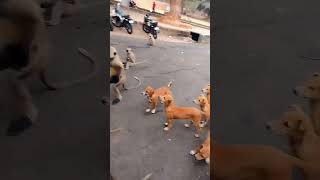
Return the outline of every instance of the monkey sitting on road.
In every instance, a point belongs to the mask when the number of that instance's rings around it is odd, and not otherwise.
[[[14,82],[13,83],[13,92],[17,100],[19,118],[10,122],[9,126],[7,130],[7,135],[13,136],[18,135],[31,127],[38,117],[38,111],[36,107],[33,103],[32,97],[26,84],[33,76],[37,75],[45,86],[50,90],[54,90],[74,85],[88,80],[96,74],[96,65],[92,57],[86,50],[79,48],[79,52],[86,57],[92,63],[94,67],[91,73],[87,75],[84,79],[76,80],[72,82],[67,82],[63,84],[52,84],[48,82],[45,73],[47,65],[48,55],[49,50],[48,49],[46,35],[46,30],[43,17],[38,3],[34,0],[6,0],[0,2],[0,71],[8,69],[13,69],[19,73]]]
[[[114,47],[110,46],[110,83],[112,87],[112,92],[115,97],[113,101],[112,100],[112,104],[115,104],[121,101],[122,100],[122,96],[119,89],[121,86],[124,90],[128,90],[139,87],[141,83],[141,81],[136,77],[134,78],[138,81],[138,85],[136,87],[130,88],[126,88],[124,84],[126,81],[126,73],[124,70],[124,66],[122,61],[117,51]],[[106,96],[102,98],[102,103],[106,104],[108,102],[108,98]]]
[[[150,33],[147,35],[149,36],[148,41],[148,45],[150,46],[154,46],[155,44],[155,40],[152,34]]]

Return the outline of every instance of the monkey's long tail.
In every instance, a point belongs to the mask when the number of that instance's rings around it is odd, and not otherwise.
[[[142,82],[141,81],[138,77],[134,76],[134,77],[138,82],[138,84],[136,86],[128,88],[124,88],[127,90],[129,90],[137,88],[141,85]]]
[[[92,71],[86,76],[84,78],[75,80],[73,81],[68,81],[59,83],[55,83],[53,84],[48,81],[44,71],[43,70],[40,74],[40,78],[43,84],[50,90],[55,90],[64,88],[72,86],[85,82],[89,80],[95,76],[97,72],[97,65],[94,58],[92,56],[88,51],[82,48],[78,48],[79,53],[84,56],[85,56],[87,60],[89,60],[93,67]]]

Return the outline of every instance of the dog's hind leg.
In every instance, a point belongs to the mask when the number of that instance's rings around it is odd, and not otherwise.
[[[30,128],[37,119],[38,117],[38,111],[36,107],[33,103],[31,94],[30,94],[29,90],[25,84],[27,79],[17,79],[13,81],[13,92],[16,98],[17,98],[16,102],[17,102],[19,118],[11,121],[7,130],[7,135],[10,136],[16,136],[20,134],[26,130],[26,129]]]
[[[115,96],[115,98],[112,102],[112,104],[116,104],[122,100],[122,96],[120,92],[120,91],[116,85],[113,85],[112,88],[113,92]]]
[[[196,130],[195,137],[198,138],[200,137],[201,130],[201,126],[200,121],[202,119],[196,119],[198,120],[194,120],[193,123],[195,127]]]

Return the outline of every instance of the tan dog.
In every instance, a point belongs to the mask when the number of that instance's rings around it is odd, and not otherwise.
[[[210,164],[210,131],[209,131],[206,139],[199,147],[194,150],[191,150],[190,153],[191,155],[196,156],[194,157],[198,160],[202,160],[205,159],[206,163],[209,164]]]
[[[160,102],[165,105],[164,106],[166,114],[166,121],[165,125],[168,126],[164,128],[165,131],[169,131],[173,126],[173,120],[191,120],[196,129],[195,137],[200,137],[201,125],[201,121],[204,116],[205,116],[204,112],[196,108],[190,107],[177,107],[174,103],[174,101],[172,95],[166,94],[167,95],[159,96]]]
[[[210,83],[206,85],[202,90],[203,93],[205,93],[209,104],[210,104],[210,94],[211,96],[210,89]]]
[[[302,97],[309,100],[309,102],[311,113],[311,119],[314,126],[314,128],[317,134],[320,135],[320,76],[318,73],[314,73],[312,78],[304,83],[302,86],[299,86],[293,89],[293,93],[297,96]]]
[[[287,136],[289,139],[290,145],[294,153],[300,158],[311,165],[315,167],[320,167],[320,138],[315,132],[312,124],[309,118],[301,108],[297,105],[292,105],[293,111],[284,112],[280,120],[271,122],[267,124],[267,128],[272,130],[274,133]],[[320,175],[315,175],[318,177],[314,177],[307,172],[306,171],[306,176],[310,179],[320,179]],[[309,170],[312,171],[312,169]]]
[[[157,89],[152,88],[154,87],[149,86],[148,85],[142,93],[142,95],[143,95],[147,96],[149,102],[150,108],[146,109],[146,112],[151,112],[153,115],[156,111],[156,108],[158,103],[159,97],[160,96],[167,94],[168,94],[172,95],[172,91],[171,93],[170,89],[173,83],[173,81],[170,81],[167,86],[168,87],[161,87]]]
[[[202,110],[205,114],[205,120],[206,121],[202,122],[202,127],[203,127],[209,122],[210,118],[210,105],[208,101],[206,96],[204,95],[200,95],[198,98],[193,101],[196,104],[200,106],[201,112]]]
[[[271,146],[261,145],[227,145],[213,144],[212,146],[213,150],[214,162],[213,168],[211,168],[211,176],[216,180],[292,180],[292,172],[294,167],[303,168],[307,165],[302,160],[286,154],[279,150]]]

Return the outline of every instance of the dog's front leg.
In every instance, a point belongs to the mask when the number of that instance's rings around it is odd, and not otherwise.
[[[173,127],[172,120],[171,118],[167,118],[167,122],[165,124],[166,127],[163,129],[166,131],[168,131]]]
[[[158,98],[156,97],[152,97],[151,102],[151,113],[154,114],[156,113],[156,108],[158,100]]]
[[[20,134],[26,130],[26,129],[30,128],[37,119],[38,117],[38,111],[36,107],[33,103],[32,101],[32,97],[29,91],[29,90],[25,84],[27,79],[30,76],[20,79],[15,79],[13,82],[13,92],[15,96],[18,109],[18,113],[19,115],[18,119],[14,120],[11,121],[8,127],[7,131],[7,135],[10,136],[16,136]]]

